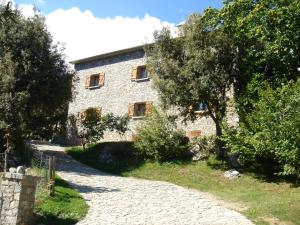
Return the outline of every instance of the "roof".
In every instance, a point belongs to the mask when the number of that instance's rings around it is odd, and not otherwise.
[[[115,51],[98,55],[93,56],[91,57],[75,60],[70,62],[70,63],[75,65],[76,64],[88,62],[93,61],[110,57],[122,54],[133,52],[140,50],[143,50],[146,45],[139,45],[141,46],[137,46],[120,50]]]

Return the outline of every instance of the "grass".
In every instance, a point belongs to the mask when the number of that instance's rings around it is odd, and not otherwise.
[[[270,177],[265,177],[258,174],[245,172],[242,177],[236,180],[228,180],[223,177],[223,172],[229,168],[224,162],[216,160],[213,156],[206,161],[194,162],[173,162],[169,163],[147,162],[143,162],[137,159],[132,153],[132,143],[126,142],[122,143],[101,143],[90,147],[84,151],[80,148],[71,148],[66,151],[76,159],[94,168],[123,176],[129,176],[153,180],[158,180],[171,182],[182,186],[199,190],[204,192],[208,192],[220,199],[243,207],[237,210],[249,218],[256,224],[263,225],[263,224],[300,225],[300,188],[290,182],[284,181]],[[98,161],[99,155],[103,149],[110,149],[114,157],[114,163],[109,164]]]
[[[54,225],[71,225],[75,224],[83,218],[86,214],[88,209],[87,205],[76,190],[72,189],[65,181],[58,177],[57,177],[55,181],[56,182],[55,197],[50,197],[47,192],[48,191],[39,192],[36,199],[35,210],[37,217],[37,224]]]

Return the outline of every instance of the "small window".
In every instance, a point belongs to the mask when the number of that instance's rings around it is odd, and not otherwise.
[[[146,79],[148,78],[148,72],[146,66],[140,66],[139,68],[138,66],[137,72],[137,76],[136,78],[137,80]]]
[[[89,87],[98,87],[99,85],[99,75],[98,74],[96,75],[92,75],[90,79],[90,82]]]
[[[207,109],[207,104],[203,101],[202,101],[197,105],[196,106],[195,110],[196,112],[199,111],[197,112],[202,111],[206,111]]]
[[[134,105],[134,116],[137,117],[145,116],[146,112],[146,103],[137,103],[135,104]]]

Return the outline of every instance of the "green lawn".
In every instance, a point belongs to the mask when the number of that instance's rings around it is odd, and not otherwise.
[[[55,197],[50,197],[46,191],[40,191],[37,196],[35,207],[35,211],[37,215],[37,224],[54,225],[71,225],[75,224],[80,220],[86,215],[88,208],[87,204],[85,202],[81,197],[77,191],[69,187],[69,186],[65,181],[58,177],[57,176],[56,181]]]
[[[238,180],[228,180],[223,177],[223,171],[229,168],[222,162],[217,160],[211,156],[207,161],[193,162],[174,162],[170,163],[142,162],[132,155],[132,143],[126,142],[123,143],[102,143],[91,147],[84,151],[79,148],[71,148],[67,150],[68,154],[80,161],[95,168],[120,175],[125,176],[129,176],[147,179],[167,181],[172,183],[210,193],[222,200],[242,206],[239,211],[248,217],[256,224],[300,224],[300,187],[286,181],[260,176],[256,174],[246,173]],[[110,148],[114,155],[115,163],[110,164],[100,163],[97,159],[103,147]]]

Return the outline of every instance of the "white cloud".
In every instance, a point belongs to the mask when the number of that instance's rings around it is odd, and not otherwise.
[[[35,12],[35,7],[33,5],[29,4],[19,4],[21,5],[17,5],[17,7],[21,12],[24,17],[28,18],[34,16]]]
[[[176,29],[175,25],[167,22],[164,22],[157,18],[147,15],[142,18],[137,17],[133,18],[118,16],[114,18],[99,18],[94,16],[90,10],[82,11],[76,7],[67,10],[59,9],[51,13],[46,16],[46,22],[55,42],[59,41],[60,42],[65,43],[67,59],[72,60],[91,56],[111,51],[118,50],[152,42],[153,40],[153,32],[164,27],[169,27],[174,33]]]
[[[174,35],[177,29],[174,24],[164,21],[146,14],[143,18],[135,17],[134,18],[118,16],[114,18],[101,18],[94,16],[92,12],[88,10],[82,12],[78,7],[74,7],[66,10],[62,9],[56,10],[46,16],[46,23],[52,35],[55,42],[65,43],[65,53],[68,61],[82,58],[131,47],[147,43],[151,43],[153,40],[153,31],[162,29],[164,27],[169,27]],[[30,17],[34,15],[34,6],[30,4],[19,4],[18,7],[26,18]],[[11,1],[14,8],[17,7],[13,0],[0,0],[0,3],[6,3]],[[37,3],[44,4],[44,0],[36,0]]]

